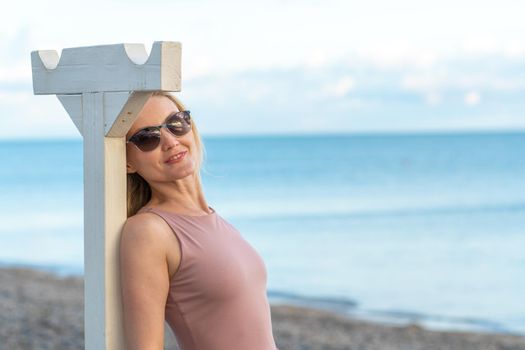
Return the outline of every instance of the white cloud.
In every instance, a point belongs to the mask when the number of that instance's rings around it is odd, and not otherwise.
[[[226,0],[219,2],[210,0],[134,2],[92,0],[89,6],[79,11],[74,4],[65,0],[50,3],[30,2],[32,11],[27,11],[28,2],[13,2],[8,10],[0,13],[0,43],[9,38],[16,38],[15,43],[25,40],[31,49],[45,49],[124,42],[143,42],[150,45],[154,40],[177,40],[183,43],[184,78],[189,79],[213,73],[234,72],[255,68],[262,69],[299,66],[314,67],[325,66],[354,54],[381,68],[387,69],[400,66],[431,67],[438,60],[450,55],[504,53],[514,57],[523,55],[525,48],[521,35],[525,30],[525,24],[520,15],[525,9],[521,2],[502,0],[497,5],[469,0],[460,2],[449,0],[420,2],[413,0],[401,0],[394,3],[384,0],[375,0],[367,2],[347,0],[303,1],[281,1],[249,2]],[[60,15],[56,15],[56,8],[61,8]]]
[[[478,105],[481,101],[481,97],[479,93],[475,91],[471,91],[467,93],[466,93],[464,97],[464,101],[466,105],[470,106],[474,106]]]
[[[428,105],[434,106],[440,104],[442,101],[442,97],[439,93],[435,92],[431,92],[427,94],[426,93],[425,100]]]
[[[32,102],[33,96],[31,92],[25,91],[0,91],[0,103],[4,106],[12,105],[16,106],[21,105]]]
[[[525,43],[522,41],[512,41],[508,43],[507,43],[503,49],[503,52],[506,57],[519,60],[520,59],[525,59]]]
[[[273,94],[270,86],[269,86],[265,84],[259,84],[254,86],[252,85],[248,91],[246,91],[247,96],[247,100],[252,103],[256,103],[260,101],[262,99],[266,97],[271,97]]]
[[[516,62],[505,55],[495,55],[466,57],[459,57],[440,62],[435,67],[428,69],[417,69],[408,67],[401,72],[402,76],[399,85],[402,90],[426,93],[439,90],[477,90],[484,89],[496,91],[505,91],[510,92],[525,89],[525,83],[520,62]]]
[[[314,49],[306,60],[305,67],[313,69],[318,68],[320,68],[329,64],[329,60],[328,55],[325,51],[320,50],[316,50]]]
[[[335,82],[326,84],[323,88],[324,93],[330,96],[339,97],[343,97],[349,93],[349,92],[355,88],[356,84],[354,79],[350,76],[346,76],[341,78]]]
[[[401,80],[400,87],[407,90],[416,91],[425,91],[432,90],[438,88],[443,87],[443,82],[448,82],[447,73],[443,71],[426,71],[422,72],[414,73],[410,72],[404,75]]]
[[[518,123],[511,116],[523,115],[520,98],[525,90],[525,81],[522,68],[525,57],[525,43],[522,39],[525,23],[522,19],[525,3],[511,0],[500,0],[497,5],[478,1],[432,0],[423,2],[415,0],[386,1],[328,0],[246,2],[239,0],[212,1],[208,0],[154,1],[147,4],[140,1],[112,1],[93,0],[79,12],[76,3],[60,0],[50,4],[42,2],[13,2],[8,10],[0,12],[0,111],[1,120],[0,137],[9,136],[21,122],[39,116],[47,121],[39,130],[32,130],[28,121],[25,135],[39,134],[44,129],[48,136],[78,136],[76,129],[53,96],[31,97],[31,75],[29,55],[31,50],[131,42],[145,43],[148,52],[154,40],[175,40],[183,43],[183,96],[188,95],[195,105],[215,115],[228,112],[239,132],[255,129],[244,111],[227,109],[238,103],[245,109],[264,110],[268,104],[275,105],[275,110],[286,110],[285,121],[291,127],[302,124],[294,120],[314,108],[330,110],[352,129],[372,127],[386,128],[421,127],[411,119],[438,111],[446,114],[449,101],[461,100],[457,114],[430,116],[426,120],[437,120],[434,126],[453,125],[452,115],[477,112],[469,108],[482,102],[501,103],[503,98],[514,99],[508,119],[494,120],[492,125]],[[479,119],[467,118],[462,125],[475,127]],[[338,99],[334,105],[320,104],[327,96]]]
[[[13,83],[17,83],[23,81],[31,81],[32,77],[31,66],[25,62],[25,64],[19,63],[8,65],[3,66],[5,67],[0,67],[0,83],[7,83],[5,82]]]

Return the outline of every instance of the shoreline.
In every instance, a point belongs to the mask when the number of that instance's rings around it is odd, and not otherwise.
[[[279,305],[286,305],[331,312],[353,320],[362,321],[388,326],[402,326],[415,325],[431,331],[454,332],[467,332],[489,334],[497,334],[521,336],[525,337],[525,331],[515,331],[492,320],[479,318],[446,316],[435,314],[429,314],[404,310],[370,310],[361,308],[358,301],[348,298],[335,298],[319,296],[311,296],[285,291],[268,289],[267,293],[270,304]],[[82,268],[60,264],[35,264],[0,261],[0,268],[19,268],[47,272],[61,278],[83,278]]]
[[[416,324],[400,325],[391,325],[354,318],[334,311],[281,302],[275,303],[270,302],[274,337],[279,350],[294,349],[371,349],[419,349],[423,350],[442,349],[502,349],[525,350],[525,337],[519,335],[464,331],[440,331],[430,330]],[[1,349],[30,349],[83,349],[83,279],[78,276],[58,276],[54,273],[25,267],[4,267],[0,267],[0,329]],[[166,325],[165,330],[165,349],[178,350],[172,331]]]
[[[517,331],[509,330],[499,323],[486,319],[467,317],[444,316],[435,314],[428,314],[416,312],[395,310],[372,310],[360,308],[357,302],[347,298],[325,298],[314,296],[310,297],[286,292],[281,292],[269,291],[270,302],[277,305],[291,305],[324,311],[329,311],[352,320],[369,322],[389,326],[406,326],[413,325],[418,326],[430,331],[455,332],[465,332],[489,334],[495,334],[512,335],[525,337],[525,333]]]

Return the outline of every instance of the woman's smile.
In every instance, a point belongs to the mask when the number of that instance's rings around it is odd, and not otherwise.
[[[178,162],[182,160],[185,156],[187,152],[188,151],[182,151],[172,156],[165,161],[166,164],[173,164]]]

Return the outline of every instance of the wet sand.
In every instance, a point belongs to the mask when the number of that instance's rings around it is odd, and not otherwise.
[[[290,305],[272,304],[271,308],[274,337],[279,350],[334,350],[338,349],[359,350],[379,349],[386,350],[432,350],[436,349],[509,350],[525,350],[525,337],[509,335],[466,332],[442,332],[426,330],[416,325],[406,326],[393,326],[352,319],[333,312]],[[59,277],[50,273],[24,268],[0,268],[0,350],[24,350],[35,349],[42,350],[83,349],[83,280],[78,277]],[[165,349],[178,349],[171,330],[166,326]]]

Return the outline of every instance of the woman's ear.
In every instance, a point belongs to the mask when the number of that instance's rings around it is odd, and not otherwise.
[[[127,174],[135,173],[136,171],[136,170],[131,164],[127,163],[126,166]]]

